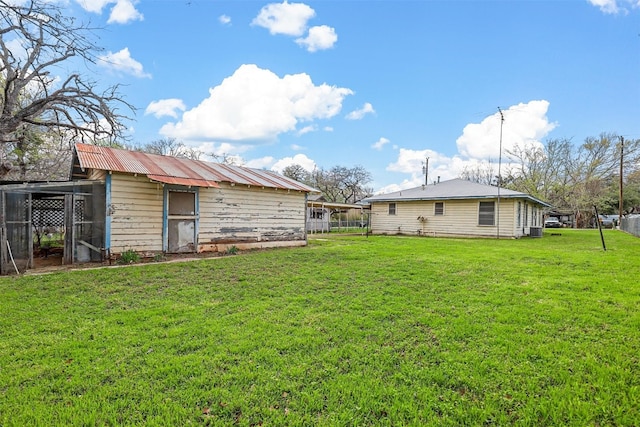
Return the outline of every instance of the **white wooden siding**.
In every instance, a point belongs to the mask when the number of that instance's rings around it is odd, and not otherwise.
[[[149,251],[160,252],[163,248],[163,206],[164,190],[162,184],[150,182],[148,178],[114,173],[111,177],[111,252],[118,253],[130,249],[138,251]]]
[[[198,242],[202,250],[207,250],[207,246],[225,243],[239,243],[297,241],[306,242],[305,222],[306,208],[306,199],[304,193],[296,191],[276,190],[272,188],[263,188],[221,184],[221,188],[201,188],[199,202],[200,214]]]
[[[306,245],[305,221],[306,215],[306,199],[304,192],[221,184],[221,188],[199,188],[198,251],[208,251],[223,250],[232,244],[241,248]],[[150,182],[147,177],[113,173],[111,180],[111,251],[117,253],[128,250],[159,252],[163,250],[163,229],[164,189],[162,184]]]
[[[388,215],[388,202],[381,202],[373,203],[371,209],[371,229],[373,234],[405,234],[437,236],[497,237],[497,224],[493,226],[484,226],[478,225],[479,199],[471,200],[444,200],[444,215],[435,215],[435,201],[418,201],[396,202],[396,215]],[[500,214],[500,237],[521,237],[523,228],[516,230],[517,201],[513,199],[501,199],[499,208]],[[493,201],[490,199],[484,199],[481,201]],[[495,200],[497,212],[497,200]]]

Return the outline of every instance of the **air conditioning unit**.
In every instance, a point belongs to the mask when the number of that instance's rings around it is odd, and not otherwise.
[[[543,235],[543,228],[541,227],[530,227],[530,231],[529,236],[532,237],[542,237]]]

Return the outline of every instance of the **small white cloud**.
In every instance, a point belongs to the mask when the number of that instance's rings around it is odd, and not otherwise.
[[[389,139],[382,137],[370,147],[372,147],[372,148],[379,151],[382,150],[383,146],[389,143],[390,141]]]
[[[114,0],[77,0],[77,3],[85,10],[92,13],[101,13],[103,8],[110,3],[114,3]]]
[[[226,25],[230,25],[231,23],[231,17],[228,16],[223,14],[218,19],[221,24]]]
[[[142,14],[134,7],[137,1],[127,0],[76,0],[79,5],[86,11],[93,13],[101,14],[103,9],[108,5],[115,4],[111,10],[108,23],[114,23],[123,24],[137,20],[142,21],[144,18]]]
[[[312,132],[317,131],[317,126],[315,125],[308,125],[310,126],[306,126],[299,130],[298,129],[297,135],[299,136]]]
[[[371,114],[375,113],[375,111],[371,103],[365,103],[361,109],[355,110],[346,115],[346,119],[351,120],[359,120],[363,118],[366,114]]]
[[[297,151],[301,151],[305,149],[305,147],[296,144],[292,144],[290,147],[292,150]]]
[[[330,126],[327,126],[323,128],[323,131],[328,132],[333,132],[334,130],[334,128]]]
[[[244,165],[248,167],[259,169],[264,169],[268,168],[274,163],[275,159],[275,158],[271,156],[267,156],[262,158],[254,159],[247,161]]]
[[[159,132],[163,135],[188,140],[242,141],[252,143],[273,140],[282,133],[295,131],[298,123],[331,118],[340,112],[344,98],[353,93],[350,89],[333,86],[326,84],[315,85],[309,75],[302,73],[280,77],[269,70],[262,69],[252,64],[246,64],[239,67],[232,76],[225,78],[221,84],[209,90],[209,97],[205,99],[196,107],[185,112],[179,122],[165,124]]]
[[[283,34],[291,36],[301,36],[306,30],[308,20],[315,16],[315,11],[309,6],[303,3],[288,3],[286,0],[282,3],[272,3],[265,6],[261,9],[257,17],[253,19],[251,24],[268,29],[272,35],[279,34]]]
[[[489,116],[479,123],[472,123],[465,126],[463,133],[456,141],[459,153],[465,157],[476,159],[498,159],[500,155],[500,130],[502,125],[502,145],[503,153],[518,146],[528,146],[532,144],[541,144],[540,140],[548,135],[558,124],[549,122],[546,115],[550,103],[545,100],[537,100],[512,106],[503,111],[504,120],[501,124],[501,117],[499,112]]]
[[[144,18],[142,14],[136,9],[133,2],[129,0],[118,0],[113,8],[112,8],[108,23],[112,23],[125,24],[134,21],[142,21]]]
[[[620,9],[618,5],[617,0],[588,0],[589,3],[597,7],[599,7],[602,12],[608,14],[615,14],[619,13]]]
[[[147,107],[144,114],[147,115],[151,114],[158,118],[166,116],[177,118],[178,116],[177,110],[181,111],[185,111],[186,107],[184,103],[181,99],[177,99],[167,99],[156,101],[152,101]]]
[[[280,173],[288,166],[296,164],[302,166],[305,170],[309,171],[313,171],[316,166],[316,163],[305,155],[303,154],[297,154],[292,157],[286,157],[279,160],[271,167],[271,170]]]
[[[100,65],[114,72],[128,74],[142,78],[151,78],[150,74],[144,72],[142,64],[132,58],[128,49],[129,48],[125,48],[120,51],[115,53],[109,52],[105,55],[99,56]]]
[[[338,40],[338,38],[334,28],[324,25],[320,26],[315,26],[309,29],[307,36],[308,37],[296,39],[296,43],[306,48],[310,52],[314,52],[320,50],[324,50],[332,48]]]

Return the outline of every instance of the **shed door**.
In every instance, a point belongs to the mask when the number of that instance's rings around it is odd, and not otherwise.
[[[23,193],[10,193],[0,192],[0,216],[3,220],[0,229],[0,272],[3,274],[13,274],[17,270],[21,272],[33,266],[33,240],[31,220],[31,194]]]
[[[197,216],[196,209],[196,192],[170,191],[168,193],[168,252],[173,253],[196,252],[196,220]]]

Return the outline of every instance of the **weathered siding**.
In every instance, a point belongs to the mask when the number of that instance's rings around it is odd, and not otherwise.
[[[198,251],[224,251],[227,247],[234,245],[241,249],[254,247],[299,246],[306,244],[305,220],[306,208],[306,198],[303,192],[221,184],[221,188],[198,188]],[[113,173],[111,179],[111,251],[116,254],[128,249],[139,251],[159,252],[163,250],[163,215],[165,191],[162,184],[150,182],[147,177]]]
[[[107,172],[103,170],[100,170],[92,169],[90,170],[89,170],[87,175],[87,179],[92,180],[97,180],[104,181],[106,178]]]
[[[389,202],[378,202],[372,204],[371,215],[371,231],[375,234],[408,234],[434,236],[462,236],[497,237],[497,226],[478,226],[478,213],[480,200],[444,200],[444,215],[435,215],[435,201],[418,201],[396,202],[396,215],[389,215],[388,210]],[[505,199],[500,201],[500,237],[520,237],[521,233],[516,232],[516,201],[512,199]],[[498,201],[488,199],[482,201]]]
[[[162,185],[150,182],[147,177],[137,177],[129,175],[114,173],[111,178],[111,252],[118,253],[130,249],[138,251],[149,251],[160,252],[163,248],[163,206],[164,190]]]
[[[199,207],[200,213],[198,243],[200,251],[221,250],[232,244],[240,248],[302,245],[306,244],[305,220],[306,206],[305,193],[267,188],[250,187],[238,185],[234,186],[220,184],[221,188],[200,188]]]

